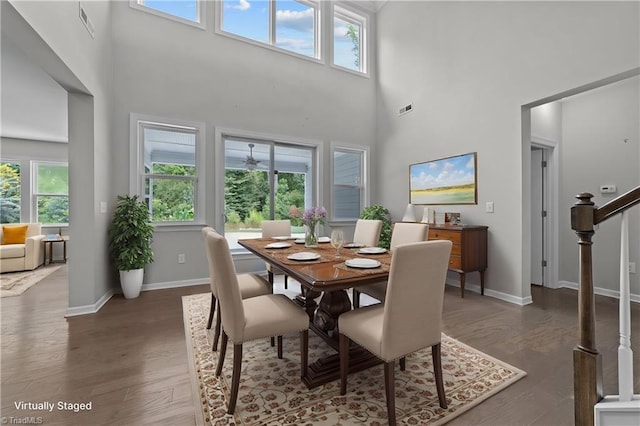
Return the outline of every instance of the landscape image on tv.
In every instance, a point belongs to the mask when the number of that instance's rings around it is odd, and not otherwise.
[[[410,204],[477,204],[476,169],[476,152],[410,165]]]

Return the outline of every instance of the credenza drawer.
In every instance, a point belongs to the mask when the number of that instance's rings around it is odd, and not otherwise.
[[[461,256],[454,256],[453,254],[450,256],[448,268],[453,269],[461,269],[462,267],[462,260]]]
[[[462,255],[462,251],[461,246],[460,244],[453,244],[451,250],[451,255],[454,256],[460,256]]]
[[[455,244],[456,243],[461,243],[462,235],[461,237],[461,232],[457,231],[453,231],[436,229],[429,229],[429,240],[447,240],[451,241]]]

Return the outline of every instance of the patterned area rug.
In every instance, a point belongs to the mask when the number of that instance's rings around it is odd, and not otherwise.
[[[196,406],[196,419],[198,425],[339,425],[381,425],[387,423],[387,417],[383,369],[381,365],[349,376],[347,396],[339,396],[339,380],[310,390],[299,379],[299,335],[284,336],[283,360],[278,359],[275,348],[271,347],[268,338],[244,344],[241,379],[236,411],[233,416],[226,414],[231,378],[233,348],[229,342],[222,377],[215,377],[218,353],[211,351],[213,333],[206,329],[211,295],[207,293],[182,297],[186,337]],[[433,372],[430,347],[407,357],[406,371],[402,372],[396,366],[396,411],[399,425],[435,425],[444,424],[525,376],[525,372],[476,350],[443,334],[442,345],[442,363],[445,392],[448,404],[447,410],[439,407]],[[324,355],[334,353],[313,331],[309,332],[309,363]]]
[[[4,273],[0,274],[0,297],[7,297],[21,295],[31,287],[59,269],[63,265],[49,265],[40,267],[32,271],[12,272]]]

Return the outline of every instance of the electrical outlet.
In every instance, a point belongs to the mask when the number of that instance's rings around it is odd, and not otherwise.
[[[629,273],[635,274],[636,272],[636,263],[634,262],[629,262]]]
[[[485,211],[488,213],[493,213],[494,211],[494,203],[492,202],[486,202],[485,207]]]
[[[186,262],[186,258],[185,254],[178,254],[178,263],[180,264],[184,264]]]

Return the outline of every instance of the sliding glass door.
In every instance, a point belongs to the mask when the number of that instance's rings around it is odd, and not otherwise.
[[[225,223],[224,230],[231,248],[238,248],[236,241],[241,238],[261,237],[261,221],[272,219],[290,219],[292,226],[292,235],[303,235],[303,229],[300,220],[292,215],[292,211],[298,210],[300,214],[313,203],[315,148],[307,146],[257,139],[242,138],[223,135],[225,157],[224,212]]]

